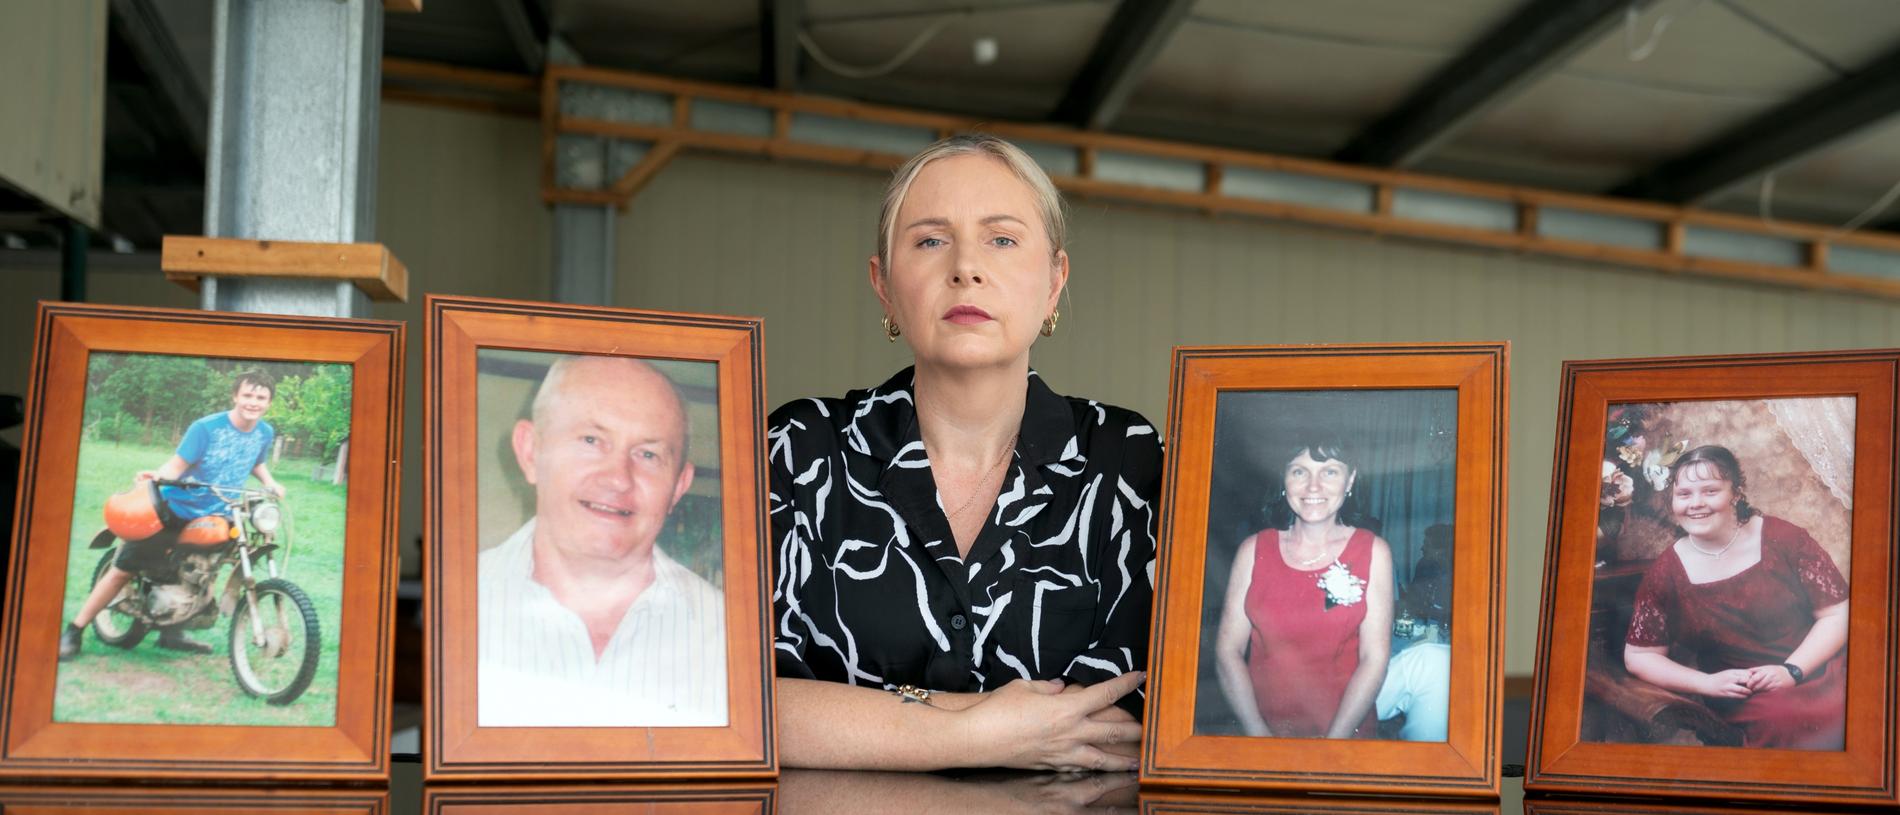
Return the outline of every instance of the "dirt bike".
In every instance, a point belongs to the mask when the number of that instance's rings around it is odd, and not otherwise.
[[[288,562],[289,544],[285,510],[273,493],[247,488],[224,488],[198,482],[155,479],[152,485],[210,492],[225,504],[232,521],[227,541],[209,545],[174,545],[164,568],[141,568],[93,621],[92,627],[100,642],[127,650],[137,645],[154,629],[208,629],[223,616],[229,616],[229,660],[236,681],[245,692],[275,705],[288,705],[305,692],[315,677],[321,649],[320,627],[314,606],[303,590],[281,575]],[[94,569],[93,583],[97,585],[114,563],[122,540],[109,528],[95,536],[89,548],[107,549]],[[217,577],[228,565],[233,567],[221,596],[214,595]]]

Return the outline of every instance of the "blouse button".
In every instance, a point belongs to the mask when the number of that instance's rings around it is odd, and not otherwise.
[[[967,624],[967,620],[963,614],[956,614],[951,617],[950,622],[952,628],[959,631],[965,628]]]

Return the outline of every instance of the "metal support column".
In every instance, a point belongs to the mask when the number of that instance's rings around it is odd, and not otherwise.
[[[554,265],[552,298],[557,302],[590,305],[612,305],[615,258],[614,230],[616,210],[610,206],[560,204],[555,206],[553,239]]]
[[[340,243],[373,241],[383,0],[217,0],[205,223],[209,236]],[[202,306],[207,309],[331,316],[365,316],[369,300],[349,282],[205,278],[202,287]]]
[[[67,302],[82,302],[86,301],[88,251],[90,242],[90,229],[77,219],[66,219],[62,240],[62,260],[60,290],[60,300]]]
[[[554,206],[552,299],[558,302],[587,305],[612,305],[616,260],[614,236],[617,210],[610,205],[560,204]],[[603,137],[561,137],[556,150],[557,184],[563,187],[603,189],[640,158],[636,148]],[[611,108],[623,103],[613,95],[603,95],[586,88],[562,87],[560,103],[564,111],[590,110],[603,106]],[[560,36],[551,37],[548,52],[549,63],[580,64],[579,54]]]

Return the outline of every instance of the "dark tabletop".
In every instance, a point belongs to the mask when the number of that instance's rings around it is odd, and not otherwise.
[[[1606,815],[1610,813],[1724,813],[1719,804],[1673,804],[1651,801],[1523,796],[1521,778],[1506,777],[1499,801],[1185,791],[1139,787],[1132,775],[1060,775],[1012,772],[935,774],[787,770],[775,781],[675,784],[637,783],[574,785],[423,785],[419,764],[398,763],[388,788],[297,786],[201,788],[183,785],[157,787],[14,783],[0,786],[0,811],[50,815],[63,812],[190,812],[421,813],[502,815],[509,812],[586,814],[627,811],[655,815],[698,813],[891,813],[895,815],[933,815],[937,813],[1054,813],[1077,812],[1206,813],[1535,813],[1539,815]],[[1821,810],[1794,808],[1782,812],[1817,812]]]

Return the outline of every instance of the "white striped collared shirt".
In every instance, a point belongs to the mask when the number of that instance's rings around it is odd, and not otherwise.
[[[598,660],[584,621],[533,579],[533,534],[536,522],[532,519],[501,544],[479,555],[479,620],[478,727],[579,727],[725,726],[728,722],[723,597],[719,589],[654,547],[654,581],[627,610]]]

